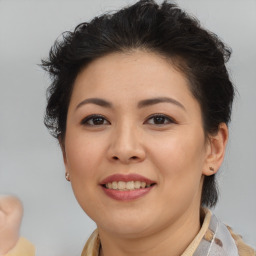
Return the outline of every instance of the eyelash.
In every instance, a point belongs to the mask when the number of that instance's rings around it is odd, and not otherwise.
[[[92,121],[100,118],[101,119],[104,121],[102,122],[107,121],[109,125],[111,123],[108,121],[107,120],[103,115],[93,114],[95,115],[91,115],[85,118],[81,121],[81,124],[87,126],[99,126],[99,124],[97,125],[98,124],[94,125],[96,124],[89,124],[89,121]],[[106,125],[104,124],[100,124],[101,125]]]
[[[161,118],[165,119],[165,122],[167,119],[167,123],[164,122],[163,124],[153,124],[151,125],[156,125],[158,126],[170,124],[175,123],[177,123],[174,119],[166,115],[162,114],[154,114],[150,116],[145,120],[147,121],[151,119],[157,118]]]
[[[81,125],[90,126],[95,126],[106,125],[104,122],[107,121],[107,125],[108,125],[111,124],[103,115],[99,115],[93,114],[95,115],[91,115],[85,118],[81,121]],[[155,125],[160,126],[169,124],[173,123],[177,123],[174,119],[170,117],[163,114],[154,114],[150,116],[149,116],[143,124],[147,123],[148,120],[156,118],[160,118],[164,119],[164,123],[158,124],[155,123],[150,125]],[[102,119],[100,120],[103,121],[103,123],[99,124],[92,124],[88,123],[91,121],[93,122],[98,119]],[[166,122],[167,120],[167,124]],[[155,120],[156,122],[156,119]]]

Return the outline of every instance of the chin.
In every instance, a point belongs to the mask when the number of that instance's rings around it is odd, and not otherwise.
[[[117,225],[119,226],[115,225],[114,224],[108,227],[105,228],[107,228],[106,231],[107,231],[120,237],[120,236],[126,238],[138,238],[143,236],[151,232],[147,229],[149,228],[142,224],[138,225],[133,225],[131,226],[128,222],[127,224]]]
[[[140,237],[149,233],[151,229],[154,225],[154,221],[152,217],[153,217],[151,212],[150,220],[146,215],[133,214],[117,215],[105,216],[105,218],[100,221],[95,221],[99,229],[101,229],[116,235],[121,236],[128,238],[133,238]]]

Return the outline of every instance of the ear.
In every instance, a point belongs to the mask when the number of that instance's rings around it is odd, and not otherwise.
[[[216,134],[212,135],[209,136],[209,140],[207,146],[207,153],[205,162],[203,172],[204,175],[209,176],[215,174],[219,169],[224,159],[225,152],[228,139],[228,128],[226,124],[222,122],[219,126],[218,132]]]

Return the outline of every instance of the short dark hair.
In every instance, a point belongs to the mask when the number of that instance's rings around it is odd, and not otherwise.
[[[229,124],[234,94],[234,88],[228,74],[225,64],[229,58],[232,51],[214,34],[201,27],[199,21],[182,10],[175,4],[165,1],[159,5],[154,0],[141,0],[134,4],[113,13],[109,13],[96,17],[89,22],[85,22],[78,25],[73,32],[63,32],[61,40],[57,40],[51,49],[47,60],[42,60],[42,66],[51,76],[52,82],[48,90],[47,98],[48,102],[44,121],[51,134],[63,143],[65,136],[67,113],[74,82],[80,70],[97,58],[116,52],[125,52],[137,49],[142,49],[150,52],[154,52],[169,58],[172,62],[188,79],[191,91],[201,107],[204,130],[206,135],[214,134],[218,131],[220,123]],[[216,205],[218,198],[218,191],[214,175],[204,177],[201,205],[212,207]]]

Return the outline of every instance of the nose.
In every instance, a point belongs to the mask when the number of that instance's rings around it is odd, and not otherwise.
[[[143,146],[142,139],[142,135],[137,128],[131,125],[122,125],[124,126],[118,128],[114,130],[113,131],[110,141],[110,144],[108,150],[108,157],[110,161],[115,162],[119,162],[123,164],[128,164],[133,163],[140,162],[144,160],[146,155],[145,150]]]

